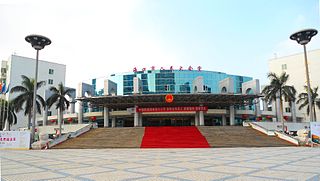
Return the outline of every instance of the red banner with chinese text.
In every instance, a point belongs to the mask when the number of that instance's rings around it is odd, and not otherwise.
[[[208,107],[206,106],[184,106],[182,107],[155,107],[143,108],[139,107],[135,110],[138,112],[185,112],[202,111],[208,111]]]

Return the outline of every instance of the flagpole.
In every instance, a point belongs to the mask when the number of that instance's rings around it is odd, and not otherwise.
[[[10,125],[9,120],[9,111],[10,105],[9,100],[9,96],[8,94],[7,106],[8,104],[7,109],[7,118],[5,124],[6,122],[6,126],[8,126],[7,130],[8,128],[8,131],[10,131],[9,127],[10,129],[10,126],[9,123]],[[6,96],[6,93],[5,94]]]
[[[1,123],[2,127],[0,128],[4,131],[5,125],[6,124],[2,122],[2,116],[1,118],[2,113],[1,109],[2,111],[2,106],[3,100],[1,95],[0,111],[0,118],[1,120],[0,119]],[[2,126],[2,124],[3,124],[3,125]]]
[[[1,121],[4,125],[4,129],[8,129],[6,127],[5,119],[4,118],[5,116],[4,112],[5,110],[4,109],[5,105],[5,101],[4,97],[2,93],[2,89],[1,91],[1,95],[2,103],[1,112],[2,114]]]

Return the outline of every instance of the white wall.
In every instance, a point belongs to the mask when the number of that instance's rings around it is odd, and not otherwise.
[[[44,86],[37,90],[37,94],[41,95],[44,99],[45,90],[52,86],[57,86],[61,81],[65,86],[66,65],[49,62],[40,60],[38,66],[38,81],[45,81],[46,83]],[[13,55],[9,58],[8,62],[7,79],[7,83],[10,83],[11,88],[15,86],[20,85],[22,80],[21,75],[25,75],[30,78],[34,78],[35,74],[35,63],[36,63],[35,59]],[[18,118],[18,123],[11,128],[16,129],[20,127],[27,127],[27,117],[22,113],[25,111],[22,111],[17,114]],[[19,94],[8,94],[10,101]],[[56,112],[54,105],[50,110],[54,116]],[[54,73],[49,75],[49,69],[53,69]],[[48,83],[48,79],[52,79],[53,83],[52,85]],[[40,53],[40,59],[41,57],[41,51]]]
[[[278,75],[285,71],[289,75],[289,79],[287,85],[294,85],[297,91],[297,95],[302,92],[306,92],[303,85],[306,85],[306,74],[304,60],[304,56],[303,52],[301,53],[292,55],[284,57],[277,58],[269,60],[269,71],[274,72]],[[311,83],[312,88],[319,86],[320,89],[320,49],[307,52],[308,60],[309,72]],[[305,120],[309,120],[309,115],[308,117],[306,113],[306,109],[298,110],[299,105],[296,106],[297,114],[303,114]],[[317,117],[318,121],[320,121],[320,111],[316,107]],[[282,70],[282,65],[286,63],[287,69]],[[318,94],[320,93],[318,89]],[[302,47],[301,48],[303,51]]]

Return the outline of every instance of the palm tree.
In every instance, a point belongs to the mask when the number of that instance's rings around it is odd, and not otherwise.
[[[317,92],[318,92],[318,87],[314,87],[316,88],[310,89],[311,97],[312,104],[311,104],[313,109],[314,115],[315,120],[317,120],[316,115],[316,111],[315,106],[316,104],[319,110],[320,108],[320,100],[317,100],[318,96],[319,96]],[[298,96],[297,104],[302,104],[299,106],[299,110],[300,110],[306,106],[307,106],[307,115],[311,114],[310,113],[309,103],[308,96],[308,95],[305,91],[304,93],[300,93]],[[308,86],[304,86],[305,90],[307,91]]]
[[[3,99],[0,100],[0,105],[3,106],[1,105],[5,106],[0,108],[0,113],[1,129],[3,130],[7,119],[9,127],[8,129],[10,132],[10,126],[11,128],[12,124],[16,124],[17,122],[17,117],[15,113],[13,105],[9,102]]]
[[[294,87],[286,85],[287,81],[288,81],[289,75],[284,72],[279,76],[272,72],[269,72],[267,76],[270,80],[270,85],[267,85],[262,91],[262,92],[265,96],[265,98],[269,103],[273,101],[276,101],[277,97],[277,94],[280,99],[280,112],[277,112],[277,114],[280,114],[280,118],[282,122],[282,126],[284,130],[283,110],[283,101],[282,103],[283,98],[290,100],[294,100],[296,91]]]
[[[68,99],[67,100],[66,95],[70,96],[70,93],[75,90],[73,89],[65,88],[62,83],[58,84],[58,88],[53,86],[48,89],[53,93],[46,101],[48,108],[52,108],[50,107],[55,103],[56,108],[58,111],[58,118],[59,130],[59,134],[61,134],[62,123],[63,115],[63,111],[64,111],[69,108],[70,103]]]
[[[24,115],[27,116],[28,114],[28,129],[30,129],[30,125],[31,121],[33,106],[33,98],[34,86],[35,82],[34,79],[31,79],[24,75],[21,75],[22,79],[22,81],[21,85],[13,87],[10,92],[11,93],[22,93],[12,100],[12,103],[16,112],[21,112],[19,111],[24,110]],[[37,111],[40,115],[41,113],[41,106],[43,107],[45,106],[45,102],[43,98],[39,95],[37,93],[36,98],[36,105]],[[37,90],[46,83],[44,82],[46,81],[39,81],[41,82],[37,82]],[[37,115],[32,115],[35,116]]]

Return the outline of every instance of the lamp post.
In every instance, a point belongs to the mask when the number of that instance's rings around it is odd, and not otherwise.
[[[37,82],[38,70],[38,66],[39,50],[43,49],[46,45],[50,45],[51,44],[51,40],[48,38],[44,36],[38,35],[30,35],[25,37],[25,40],[32,45],[32,46],[36,51],[36,61],[35,74],[34,83],[33,102],[33,113],[32,120],[31,139],[31,144],[34,140],[35,130],[36,112],[36,102]]]
[[[306,44],[310,42],[312,37],[316,35],[317,34],[317,30],[315,29],[306,29],[302,30],[292,34],[290,37],[291,40],[293,40],[297,41],[298,44],[303,45],[304,51],[305,66],[306,70],[307,88],[308,100],[310,112],[310,122],[313,122],[314,120],[314,115],[312,106],[311,91],[310,81],[309,74],[308,64],[307,59]]]

